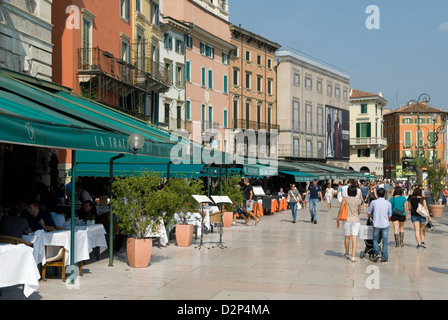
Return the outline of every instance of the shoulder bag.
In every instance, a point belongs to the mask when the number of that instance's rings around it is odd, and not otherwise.
[[[421,198],[418,205],[416,212],[421,216],[426,218],[427,216],[428,218],[428,213],[426,209],[422,204],[422,199],[424,198]]]
[[[403,211],[398,209],[394,209],[393,214],[393,215],[398,216],[403,216],[404,214],[404,212]],[[394,207],[394,203],[395,197],[393,197],[393,205]]]
[[[342,221],[347,221],[348,217],[348,206],[346,202],[343,205],[341,202],[341,208],[340,208],[337,220]]]

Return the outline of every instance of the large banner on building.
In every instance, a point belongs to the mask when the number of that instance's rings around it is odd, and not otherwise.
[[[338,108],[332,106],[326,105],[326,158],[329,159],[345,160],[349,160],[350,156],[350,132],[349,111]]]

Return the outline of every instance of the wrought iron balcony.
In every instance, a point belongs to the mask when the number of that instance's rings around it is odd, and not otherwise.
[[[108,52],[97,47],[95,48],[82,48],[78,49],[78,73],[81,77],[94,75],[100,73],[105,74],[124,83],[138,87],[148,91],[163,92],[168,91],[171,85],[168,69],[161,64],[151,60],[150,58],[140,59],[138,57],[132,62],[125,61],[121,59],[118,59]]]
[[[248,120],[246,119],[238,119],[233,121],[233,129],[242,129],[246,130],[251,129],[255,131],[263,130],[269,132],[272,130],[279,130],[279,125],[261,122]]]

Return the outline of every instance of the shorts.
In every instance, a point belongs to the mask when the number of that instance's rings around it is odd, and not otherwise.
[[[394,221],[405,222],[406,220],[406,216],[404,215],[399,215],[401,216],[396,215],[392,215],[391,220],[393,223]]]
[[[412,223],[416,223],[418,222],[422,224],[426,224],[426,218],[419,215],[411,215],[411,219]]]
[[[247,211],[252,212],[254,203],[255,201],[253,200],[249,201],[248,199],[246,202],[246,213]]]
[[[359,222],[351,222],[345,221],[344,224],[344,230],[345,236],[359,236],[360,224]]]

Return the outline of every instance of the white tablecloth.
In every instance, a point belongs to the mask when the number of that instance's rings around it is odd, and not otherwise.
[[[6,244],[0,244],[0,287],[8,287],[20,284],[24,284],[23,294],[28,298],[34,291],[38,289],[40,276],[33,254],[33,248],[27,246],[23,244],[16,245]]]
[[[160,218],[160,224],[158,228],[157,228],[155,232],[152,231],[149,227],[145,236],[148,237],[160,238],[160,243],[163,247],[164,246],[168,243],[168,238],[166,230],[165,225],[162,218]]]
[[[41,263],[45,266],[45,246],[48,246],[47,251],[47,255],[51,257],[57,254],[58,250],[61,246],[65,248],[65,265],[70,265],[71,239],[71,230],[59,230],[51,232],[44,232],[40,230],[26,236],[21,237],[25,240],[33,243],[35,260],[37,264]],[[85,261],[90,259],[90,254],[95,247],[100,247],[100,253],[107,249],[107,243],[105,237],[106,232],[103,225],[93,225],[89,226],[75,226],[75,240],[74,263]]]
[[[194,213],[189,213],[188,212],[189,216],[187,220],[187,224],[190,224],[198,227],[197,230],[197,234],[199,237],[202,233],[202,220],[201,213],[196,212]],[[203,211],[204,213],[204,225],[207,229],[211,229],[210,220],[210,214],[214,213],[219,211],[218,207],[214,206],[210,207],[204,207]],[[182,220],[177,213],[174,216],[176,223],[180,224],[184,222]]]

